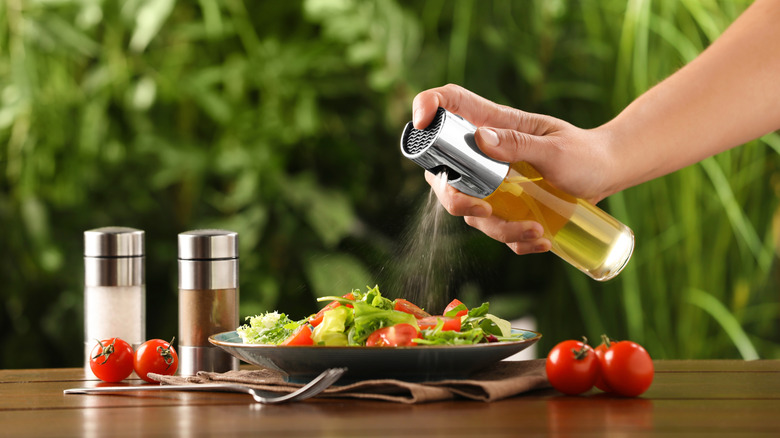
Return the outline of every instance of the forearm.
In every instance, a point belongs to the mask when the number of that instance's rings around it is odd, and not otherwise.
[[[637,99],[613,120],[598,129],[610,138],[615,176],[614,192],[666,174],[780,128],[780,15],[780,0],[758,0],[717,40],[696,59]]]

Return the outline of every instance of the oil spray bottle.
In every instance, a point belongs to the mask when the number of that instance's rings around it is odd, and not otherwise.
[[[564,193],[551,185],[531,166],[526,162],[508,163],[489,158],[479,149],[474,138],[476,127],[465,119],[440,107],[432,123],[423,130],[415,129],[410,121],[402,133],[401,149],[404,156],[433,173],[445,172],[449,184],[465,194],[483,199],[492,205],[494,215],[510,221],[532,220],[540,223],[544,229],[544,237],[552,242],[552,252],[594,279],[604,281],[614,278],[628,263],[634,248],[634,236],[630,228],[589,202]]]

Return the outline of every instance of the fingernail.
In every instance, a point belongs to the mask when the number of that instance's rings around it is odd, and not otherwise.
[[[494,147],[499,144],[499,139],[497,134],[494,130],[487,128],[480,128],[480,131],[482,142],[488,146]]]
[[[523,234],[523,238],[526,240],[534,240],[542,236],[540,234],[537,230],[533,229],[529,229],[531,230],[526,230]]]
[[[535,245],[533,249],[534,249],[535,252],[545,252],[548,250],[545,244],[537,244],[539,245]]]
[[[422,115],[422,111],[419,108],[414,110],[413,115],[413,124],[415,127],[419,127],[419,125],[421,122]]]

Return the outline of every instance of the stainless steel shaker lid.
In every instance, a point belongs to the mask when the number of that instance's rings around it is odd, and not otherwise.
[[[439,108],[434,119],[429,126],[421,130],[415,129],[410,121],[402,132],[401,147],[403,155],[422,167],[435,174],[446,170],[449,185],[468,195],[483,198],[489,196],[503,181],[509,170],[509,164],[490,158],[479,149],[474,138],[476,127],[460,116]]]
[[[201,229],[180,233],[178,236],[178,258],[182,260],[208,260],[231,259],[238,258],[238,235],[236,232],[216,229]]]
[[[84,253],[85,257],[138,257],[144,255],[144,231],[134,228],[110,226],[89,230],[84,232]]]

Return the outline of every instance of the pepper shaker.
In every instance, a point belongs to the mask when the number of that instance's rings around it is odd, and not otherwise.
[[[92,376],[89,361],[92,350],[99,340],[117,337],[124,340],[136,348],[145,341],[145,312],[144,231],[126,227],[103,227],[84,232],[84,255],[85,277],[84,302],[85,370],[88,376]]]
[[[223,230],[207,229],[180,233],[178,237],[179,295],[179,345],[180,371],[183,376],[193,375],[200,371],[224,372],[238,369],[239,360],[208,342],[208,337],[221,332],[235,330],[238,326],[238,308],[239,298],[238,275],[238,236],[235,232]]]

